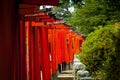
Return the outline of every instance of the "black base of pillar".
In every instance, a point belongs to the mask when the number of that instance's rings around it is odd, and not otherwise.
[[[66,70],[66,62],[62,62],[62,69],[63,71]]]
[[[58,70],[60,74],[62,70],[61,67],[61,66],[62,65],[58,64]]]
[[[51,80],[57,80],[57,74],[52,74]]]

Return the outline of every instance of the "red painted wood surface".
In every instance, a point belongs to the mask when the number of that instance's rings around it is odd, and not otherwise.
[[[50,60],[48,48],[48,29],[47,29],[43,27],[40,28],[41,36],[41,41],[42,45],[41,43],[42,49],[42,68],[43,76],[43,80],[50,80],[51,76],[50,71]]]
[[[59,2],[59,0],[19,0],[20,2],[26,4],[39,5],[48,5],[57,6]]]
[[[30,80],[34,80],[35,78],[35,71],[34,73],[35,65],[34,66],[35,59],[35,55],[34,57],[35,51],[35,31],[34,27],[31,27],[31,45],[30,50],[31,48],[30,61]]]
[[[39,48],[38,35],[38,28],[37,27],[33,27],[35,28],[35,51],[34,56],[35,62],[34,66],[35,64],[35,80],[40,80],[40,55]]]
[[[27,71],[26,68],[27,70],[26,65],[26,38],[25,34],[26,34],[25,22],[26,21],[22,20],[20,22],[20,80],[23,80],[21,79],[26,80],[27,72]]]
[[[1,20],[0,26],[2,26],[4,27],[1,27],[0,32],[1,37],[0,38],[0,48],[1,46],[0,53],[0,64],[1,62],[0,71],[0,80],[27,80],[25,79],[32,80],[40,80],[40,64],[42,67],[41,69],[43,73],[43,79],[46,80],[50,80],[51,75],[50,72],[50,65],[48,45],[48,36],[47,29],[45,28],[38,29],[37,27],[40,27],[41,25],[42,24],[35,26],[35,28],[31,28],[31,22],[28,21],[27,23],[23,20],[20,21],[20,26],[18,26],[19,22],[18,17],[19,16],[30,13],[32,13],[35,11],[31,11],[34,9],[29,9],[28,13],[26,12],[21,14],[17,13],[19,12],[18,8],[19,4],[18,2],[28,4],[40,5],[44,4],[45,5],[47,4],[52,5],[56,5],[58,4],[58,0],[21,0],[17,2],[16,0],[10,0],[12,1],[6,0],[2,0],[1,9],[2,13],[1,11],[0,15],[2,22]],[[66,38],[65,31],[55,32],[55,29],[53,32],[54,37],[53,45],[57,45],[58,44],[57,48],[58,48],[55,52],[53,50],[52,58],[54,57],[55,61],[52,64],[54,71],[54,73],[57,69],[57,64],[60,63],[62,62],[60,61],[65,61],[69,59],[65,57],[68,56],[69,56],[67,51],[66,53]],[[52,21],[55,21],[52,19],[45,19],[40,21],[44,22],[46,23],[41,27],[48,27],[45,25],[47,22],[51,22],[53,25]],[[75,47],[76,40],[73,39],[74,49]],[[60,55],[62,56],[63,60],[58,59]],[[57,53],[57,51],[59,51],[62,50],[61,53]],[[64,42],[61,44],[56,42]],[[56,35],[61,36],[61,40],[58,36]],[[78,40],[77,43],[80,43],[80,40]],[[39,53],[39,50],[41,47],[41,51]],[[51,49],[54,50],[55,46]],[[59,25],[58,27],[60,29],[61,29]],[[59,40],[55,42],[54,42],[55,40]],[[41,45],[41,46],[39,49],[39,45]],[[24,12],[24,9],[23,11],[20,12]],[[76,48],[77,49],[80,45]],[[57,39],[54,38],[58,37],[57,38]],[[59,34],[62,33],[61,35]],[[55,67],[54,65],[55,62]],[[40,36],[39,34],[40,32]],[[39,55],[40,53],[40,57]],[[55,57],[54,55],[55,53]]]
[[[52,59],[52,73],[55,74],[57,70],[57,66],[56,55],[57,57],[56,52],[56,42],[55,37],[56,39],[55,35],[56,37],[56,30],[54,29],[52,29],[52,35],[53,39],[51,40],[53,40],[52,44],[53,42],[52,51],[52,57],[51,55]]]
[[[25,31],[24,33],[25,35],[21,37],[21,41],[22,41],[24,37],[25,39],[24,43],[21,42],[21,47],[25,42],[26,50],[25,48],[26,53],[25,58],[25,71],[24,71],[27,75],[25,76],[23,76],[29,80],[50,80],[52,74],[56,74],[56,72],[58,68],[58,64],[62,65],[62,62],[66,62],[68,64],[73,61],[74,55],[81,52],[81,44],[84,38],[80,35],[78,35],[75,31],[71,31],[69,26],[63,23],[58,23],[62,21],[58,20],[55,20],[48,15],[44,12],[41,12],[35,15],[36,19],[31,18],[33,17],[32,13],[31,15],[26,15],[24,19],[26,20],[23,26],[25,25]],[[23,34],[22,32],[21,30],[21,34]],[[40,18],[41,20],[38,19]],[[22,47],[20,48],[22,49]],[[43,15],[44,14],[46,15]]]

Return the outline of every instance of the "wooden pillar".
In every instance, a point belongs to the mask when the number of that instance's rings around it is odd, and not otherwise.
[[[42,52],[42,61],[43,59],[42,64],[42,68],[43,76],[43,80],[50,80],[51,77],[50,72],[50,58],[48,48],[48,30],[46,28],[42,27],[41,28],[41,40],[42,44],[41,42],[42,50],[41,48]]]
[[[19,63],[20,69],[19,67],[20,73],[19,71],[20,78],[18,79],[23,80],[21,79],[26,80],[26,36],[25,35],[26,31],[25,27],[25,23],[24,19],[22,20],[20,20],[20,48],[19,61],[20,59]]]
[[[35,64],[34,66],[35,58],[34,54],[35,52],[35,28],[33,27],[31,27],[31,48],[30,61],[30,80],[34,80],[35,78],[35,72],[34,74]]]
[[[1,0],[0,7],[1,12],[0,13],[0,80],[19,80],[20,76],[19,78],[19,65],[18,61],[19,59],[18,60],[19,52],[19,26],[17,25],[18,23],[18,10],[17,12],[18,8],[18,4],[14,1],[16,0]]]
[[[39,43],[38,38],[39,40],[39,34],[38,36],[39,32],[38,27],[35,27],[35,51],[34,55],[35,63],[34,61],[35,65],[34,63],[35,67],[35,80],[40,80],[40,54],[41,52],[39,50]]]

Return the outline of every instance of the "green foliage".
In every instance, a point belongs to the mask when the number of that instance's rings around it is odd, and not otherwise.
[[[63,7],[56,7],[52,8],[52,12],[56,15],[57,18],[62,19],[65,21],[66,19],[71,17],[71,12],[67,9],[70,7],[65,6],[67,7],[61,8]]]
[[[79,29],[82,33],[87,35],[91,32],[95,30],[94,27],[103,26],[113,24],[120,21],[120,2],[119,0],[115,0],[115,2],[112,0],[83,0],[85,3],[86,4],[81,6],[83,7],[76,7],[76,9],[70,20],[66,21],[76,27],[79,27]]]
[[[60,0],[59,5],[59,6],[64,7],[70,5],[74,5],[81,6],[82,5],[82,1],[84,0]]]
[[[55,13],[57,18],[62,19],[65,21],[72,19],[71,18],[72,13],[71,12],[69,9],[71,7],[77,6],[81,6],[82,5],[82,1],[84,0],[59,0],[59,5],[58,6],[54,6],[52,9],[52,12]]]
[[[119,27],[114,27],[116,28],[109,26],[105,27],[101,27],[97,28],[94,32],[90,33],[84,42],[83,41],[82,48],[82,52],[79,57],[80,57],[81,62],[82,62],[86,65],[88,70],[90,71],[91,75],[97,78],[103,78],[105,80],[120,80],[119,76],[120,74],[120,68],[119,70],[120,64],[120,44],[119,40],[120,42],[120,36],[119,38],[120,34]]]

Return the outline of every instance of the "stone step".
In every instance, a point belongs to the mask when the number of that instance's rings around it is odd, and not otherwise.
[[[59,80],[73,80],[74,77],[73,74],[59,74],[57,78]]]
[[[64,70],[66,71],[62,71],[61,74],[73,74],[73,70]]]

